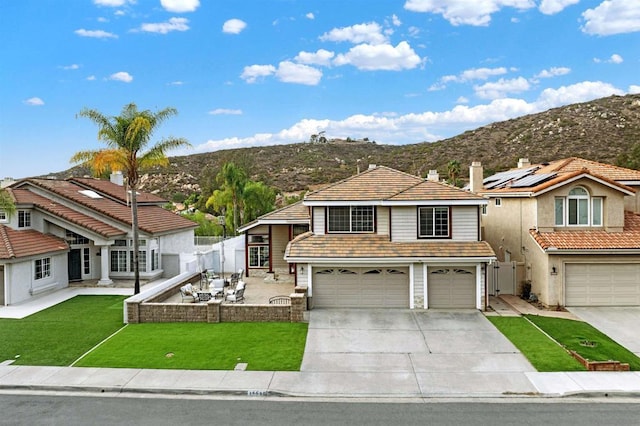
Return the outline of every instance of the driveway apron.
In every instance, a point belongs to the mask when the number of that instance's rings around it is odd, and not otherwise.
[[[569,308],[570,311],[586,322],[587,322],[638,356],[640,356],[640,317],[640,307],[577,307],[575,308]]]
[[[481,373],[530,372],[535,370],[526,359],[481,313],[475,310],[430,310],[426,311],[375,309],[316,309],[310,312],[310,320],[306,346],[301,371],[310,372],[413,373],[455,373],[476,372]]]

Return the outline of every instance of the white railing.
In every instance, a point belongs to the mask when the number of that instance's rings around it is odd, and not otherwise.
[[[224,238],[221,236],[194,236],[194,244],[197,246],[210,246],[218,243]]]

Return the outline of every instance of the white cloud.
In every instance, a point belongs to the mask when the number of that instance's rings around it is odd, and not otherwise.
[[[185,84],[183,83],[185,82],[177,80],[179,81],[173,81],[169,83],[168,84],[168,85],[175,86],[180,86]]]
[[[72,64],[70,65],[63,66],[59,67],[62,68],[64,70],[76,70],[80,68],[80,65],[76,64]]]
[[[315,19],[315,15],[311,12],[310,12],[305,15],[305,17],[308,19],[313,20]]]
[[[464,71],[457,76],[451,80],[448,76],[443,77],[443,80],[447,81],[447,80],[459,82],[467,82],[477,80],[486,80],[491,77],[505,74],[509,71],[505,67],[489,68],[484,67],[480,68],[469,69]]]
[[[615,94],[623,94],[620,90],[607,83],[586,81],[572,85],[543,90],[536,101],[528,102],[522,99],[510,98],[497,99],[488,103],[474,106],[458,105],[447,111],[429,111],[401,115],[389,114],[355,115],[339,120],[326,120],[304,119],[276,133],[258,133],[251,136],[211,140],[195,148],[196,153],[234,147],[275,145],[307,141],[310,135],[324,130],[333,137],[367,137],[378,142],[400,144],[424,141],[433,141],[490,123],[509,119],[577,102],[584,102]],[[629,88],[630,92],[640,93],[640,86],[634,85]],[[458,103],[463,103],[467,100],[461,97]]]
[[[186,31],[190,29],[188,25],[189,20],[185,18],[171,17],[167,22],[155,23],[143,23],[139,30],[145,32],[158,33],[162,34],[166,34],[172,31]]]
[[[95,81],[96,79],[95,75],[91,75],[87,77],[86,80],[91,81]]]
[[[224,22],[222,30],[224,33],[233,34],[238,34],[246,28],[247,24],[243,21],[239,19],[231,19]]]
[[[93,0],[94,4],[99,6],[114,7],[119,7],[123,6],[128,3],[135,3],[135,1],[131,0]]]
[[[122,71],[109,75],[109,80],[119,81],[127,83],[129,83],[133,81],[133,77],[127,72],[122,72]]]
[[[295,60],[300,63],[310,65],[314,65],[329,66],[333,57],[335,56],[335,53],[324,49],[320,49],[314,53],[302,51],[295,57]]]
[[[242,115],[242,110],[238,109],[230,109],[218,108],[208,112],[208,114],[213,115]]]
[[[74,31],[74,33],[78,35],[83,37],[98,38],[118,38],[118,36],[112,33],[101,30],[93,30],[79,29]]]
[[[532,0],[480,0],[476,1],[462,0],[406,0],[404,8],[410,11],[417,12],[440,14],[445,19],[455,26],[462,25],[485,26],[489,24],[491,20],[491,14],[497,12],[503,7],[512,7],[521,10],[529,9],[535,7],[535,2]]]
[[[588,9],[581,14],[585,22],[581,28],[583,32],[596,35],[609,35],[634,32],[640,31],[640,3],[636,0],[606,0],[593,9]]]
[[[31,106],[41,106],[45,104],[43,100],[41,98],[37,97],[33,97],[23,101],[24,104]]]
[[[469,103],[469,99],[463,96],[460,96],[456,101],[457,104],[465,104]]]
[[[496,99],[504,97],[510,93],[521,93],[529,90],[530,84],[527,79],[521,77],[511,79],[500,79],[496,82],[490,82],[474,87],[475,94],[479,97],[485,99]]]
[[[614,54],[610,57],[609,62],[612,63],[619,64],[623,62],[625,60],[618,54]]]
[[[334,60],[334,64],[340,66],[350,64],[361,70],[385,70],[398,71],[404,69],[412,69],[419,65],[423,60],[419,57],[406,41],[402,41],[395,47],[389,44],[362,44],[352,47],[347,53],[338,55]]]
[[[248,83],[255,83],[259,78],[264,77],[270,76],[276,72],[276,68],[272,65],[253,65],[249,66],[246,66],[243,71],[240,77]]]
[[[335,28],[319,37],[321,41],[326,41],[341,42],[346,41],[356,44],[360,43],[379,44],[387,42],[387,37],[382,32],[382,27],[378,24],[374,22],[369,23],[357,24],[352,26],[340,28]]]
[[[569,74],[571,71],[571,69],[566,67],[554,67],[547,69],[543,70],[534,77],[535,78],[537,79],[542,78],[550,78],[563,75]]]
[[[282,82],[308,85],[317,85],[321,79],[323,74],[320,70],[303,64],[298,64],[288,61],[284,61],[279,64],[278,70],[275,73],[276,77]]]
[[[398,26],[402,25],[402,23],[400,19],[399,19],[397,15],[393,14],[391,18],[392,22],[392,23],[394,26]]]
[[[578,4],[579,0],[542,0],[539,7],[540,12],[544,14],[550,15],[555,14],[560,12],[567,7],[574,4]]]
[[[630,85],[628,91],[629,94],[640,94],[640,85]]]
[[[168,11],[177,13],[190,12],[194,12],[198,8],[200,4],[199,0],[161,0],[160,2],[163,8]]]

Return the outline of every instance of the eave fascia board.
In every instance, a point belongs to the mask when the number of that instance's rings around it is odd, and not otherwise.
[[[598,178],[588,173],[582,173],[571,178],[539,191],[535,192],[535,196],[541,195],[554,190],[558,188],[572,183],[580,179],[585,178],[590,179],[603,185],[608,187],[619,191],[627,195],[634,195],[636,192],[629,191],[616,185]]]
[[[408,200],[404,201],[382,200],[364,200],[352,201],[345,200],[333,201],[311,201],[302,203],[305,205],[313,207],[340,206],[411,206],[440,205],[479,206],[488,204],[488,200],[484,199],[463,200],[441,199],[434,199],[432,200]]]
[[[304,220],[305,219],[288,220],[284,219],[282,220],[259,220],[255,222],[248,224],[237,229],[238,232],[244,232],[258,226],[265,225],[285,225],[310,224],[310,219]]]
[[[430,257],[401,257],[387,258],[383,257],[379,258],[328,258],[306,257],[284,257],[288,263],[302,263],[322,265],[343,265],[347,264],[354,265],[363,264],[370,265],[368,264],[382,265],[418,263],[436,264],[458,264],[467,263],[471,264],[484,263],[488,263],[496,261],[497,257]]]
[[[640,247],[636,249],[558,249],[554,247],[550,247],[542,250],[549,255],[563,255],[567,254],[584,255],[608,255],[615,254],[636,255],[640,255]]]

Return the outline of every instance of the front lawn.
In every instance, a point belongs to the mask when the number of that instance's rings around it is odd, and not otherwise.
[[[541,372],[576,371],[584,371],[585,369],[578,361],[571,356],[561,347],[555,343],[537,329],[523,317],[487,317],[522,353],[537,370]]]
[[[587,323],[580,321],[531,315],[527,315],[527,318],[568,349],[575,351],[584,358],[593,361],[604,361],[613,360],[625,363],[629,363],[631,370],[640,370],[640,358],[605,335]]]
[[[23,319],[0,319],[0,361],[15,359],[15,365],[33,365],[68,366],[76,359],[123,326],[123,304],[124,296],[78,296]]]
[[[162,324],[131,324],[78,362],[75,366],[92,367],[108,367],[164,369],[233,370],[237,363],[248,363],[247,370],[282,371],[299,371],[302,360],[306,339],[308,324],[304,323],[223,323],[217,324],[195,323],[166,323]]]

